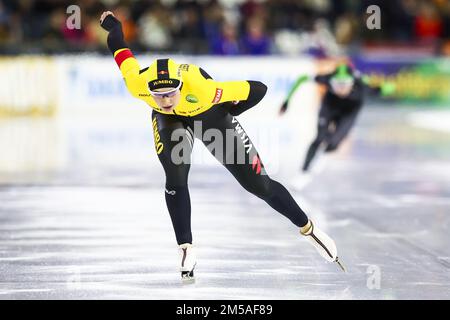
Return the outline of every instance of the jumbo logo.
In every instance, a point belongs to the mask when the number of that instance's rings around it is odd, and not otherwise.
[[[154,118],[153,121],[153,128],[155,144],[155,148],[158,155],[163,151],[164,146],[162,142],[159,140],[161,140],[160,137],[158,130],[156,118]]]
[[[222,96],[223,91],[224,90],[220,88],[216,88],[215,96],[212,102],[213,103],[218,103],[220,100]]]
[[[152,82],[152,83],[154,86],[162,84],[173,84],[173,81],[169,79],[168,80],[164,79],[165,80],[157,80]]]

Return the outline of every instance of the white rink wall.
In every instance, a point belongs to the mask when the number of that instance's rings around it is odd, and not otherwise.
[[[35,110],[55,110],[53,117],[0,117],[0,148],[11,152],[0,155],[0,172],[12,173],[64,170],[74,165],[95,168],[117,168],[159,166],[153,145],[153,135],[151,123],[151,108],[142,102],[131,97],[127,91],[119,70],[112,57],[83,55],[45,58],[48,72],[31,68],[28,72],[39,90],[27,91],[30,77],[18,76],[12,67],[9,74],[2,74],[0,81],[5,84],[11,79],[8,91],[3,90],[2,95],[9,98],[3,101],[17,101],[16,96],[26,96],[28,101],[41,101],[41,105],[28,104]],[[315,60],[305,57],[292,58],[260,57],[223,58],[204,56],[170,56],[180,63],[192,63],[201,66],[216,80],[260,80],[268,86],[267,95],[260,104],[238,118],[260,153],[269,173],[276,175],[298,166],[307,144],[314,137],[318,102],[315,84],[309,83],[300,88],[292,100],[290,108],[283,118],[278,116],[279,107],[285,97],[290,86],[300,74],[315,74],[316,68]],[[193,165],[218,165],[198,140],[192,158]],[[157,56],[137,56],[142,68],[148,66]],[[16,71],[19,65],[29,65],[29,58],[13,59]],[[5,110],[20,108],[26,111],[26,104],[16,105],[0,105]],[[45,90],[45,99],[35,100],[32,94],[38,95],[40,90]],[[38,60],[33,60],[35,65],[39,65]]]

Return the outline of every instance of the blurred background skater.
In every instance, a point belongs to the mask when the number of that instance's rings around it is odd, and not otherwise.
[[[353,68],[347,63],[341,63],[330,73],[318,75],[313,78],[307,75],[301,75],[291,88],[287,96],[280,109],[280,116],[285,113],[291,101],[291,97],[301,85],[310,80],[314,81],[322,87],[320,92],[324,92],[322,98],[318,121],[316,137],[310,145],[300,171],[307,172],[310,168],[311,163],[322,144],[326,153],[335,151],[351,130],[364,103],[364,95],[365,90],[370,90],[383,96],[388,96],[393,94],[395,90],[395,85],[391,83],[384,83],[379,86],[368,86],[369,79]],[[307,183],[310,178],[302,177],[302,183]]]

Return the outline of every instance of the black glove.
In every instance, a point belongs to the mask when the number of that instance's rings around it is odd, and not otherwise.
[[[281,106],[280,110],[280,114],[282,114],[286,112],[288,105],[288,101],[284,101],[282,105]]]
[[[101,25],[102,28],[109,32],[107,39],[107,43],[108,47],[112,54],[113,54],[118,50],[122,48],[126,48],[127,46],[124,40],[124,37],[122,29],[122,25],[120,21],[111,14],[108,14],[104,19]]]
[[[109,32],[117,26],[121,26],[121,22],[116,18],[112,15],[111,14],[107,16],[106,16],[101,25],[102,28]]]

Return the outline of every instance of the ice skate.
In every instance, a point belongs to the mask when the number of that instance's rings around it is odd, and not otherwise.
[[[308,224],[300,229],[300,233],[305,236],[310,243],[315,247],[321,256],[325,259],[330,262],[336,262],[343,271],[346,272],[345,268],[341,263],[337,255],[337,249],[334,241],[327,235],[322,231],[315,226],[311,220],[309,220]]]
[[[194,247],[190,243],[186,243],[179,246],[179,251],[181,264],[180,268],[182,283],[187,284],[195,282],[194,271],[196,264],[196,256]]]

